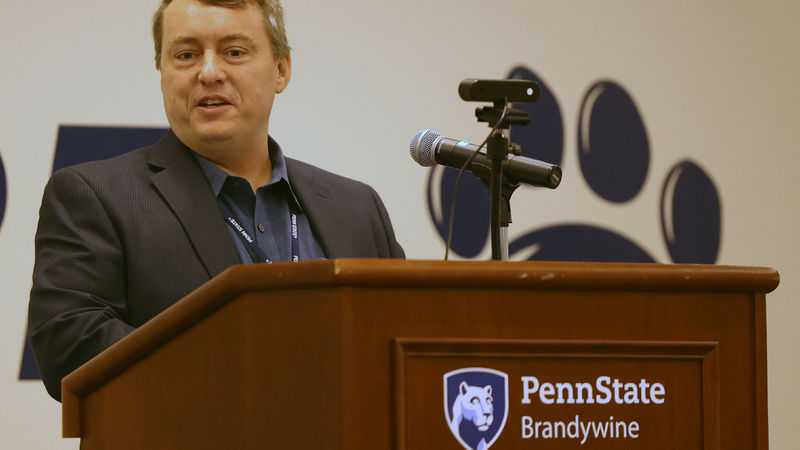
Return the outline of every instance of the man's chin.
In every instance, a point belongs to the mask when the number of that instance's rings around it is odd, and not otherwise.
[[[189,147],[200,145],[211,145],[229,142],[235,139],[236,134],[231,127],[197,127],[181,130],[173,129],[177,137]]]
[[[187,146],[191,149],[197,152],[203,153],[210,150],[224,150],[227,152],[235,150],[232,146],[238,145],[243,145],[252,140],[248,133],[248,129],[240,123],[234,123],[226,121],[217,121],[213,123],[208,122],[199,124],[195,123],[190,126],[183,126],[173,127],[173,131],[178,138]],[[266,144],[266,137],[264,141]]]
[[[228,131],[215,131],[213,132],[196,133],[197,140],[203,143],[219,143],[231,141],[235,138],[235,133]]]

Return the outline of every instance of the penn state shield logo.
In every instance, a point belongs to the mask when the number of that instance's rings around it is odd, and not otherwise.
[[[485,368],[463,368],[444,374],[444,407],[447,423],[452,433],[466,450],[485,450],[490,448],[501,434],[508,415],[508,374],[496,370]]]

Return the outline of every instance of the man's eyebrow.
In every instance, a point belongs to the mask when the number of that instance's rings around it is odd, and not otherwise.
[[[227,43],[234,41],[242,41],[252,47],[257,47],[255,42],[249,35],[242,33],[233,33],[219,38],[218,42]],[[169,43],[168,49],[170,49],[180,45],[188,44],[193,45],[201,43],[199,38],[188,36],[178,36]]]
[[[195,44],[199,43],[199,39],[188,36],[178,36],[168,43],[167,49],[171,49],[177,46],[187,44]]]
[[[248,45],[248,46],[255,47],[256,45],[255,41],[248,35],[243,33],[235,33],[226,35],[218,40],[225,43],[233,41],[242,41]]]

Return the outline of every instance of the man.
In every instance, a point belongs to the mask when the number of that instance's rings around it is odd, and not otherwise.
[[[61,378],[229,266],[237,263],[349,257],[404,257],[381,201],[370,187],[284,157],[278,144],[267,134],[273,98],[287,87],[291,74],[291,62],[279,0],[164,0],[154,18],[154,39],[165,109],[171,129],[157,144],[109,160],[74,166],[55,173],[45,189],[36,239],[36,259],[30,305],[30,337],[45,387],[59,401]]]

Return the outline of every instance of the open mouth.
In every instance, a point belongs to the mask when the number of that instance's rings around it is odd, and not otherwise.
[[[220,107],[226,105],[230,104],[229,103],[222,99],[205,99],[198,103],[199,107],[210,108],[215,108]]]

